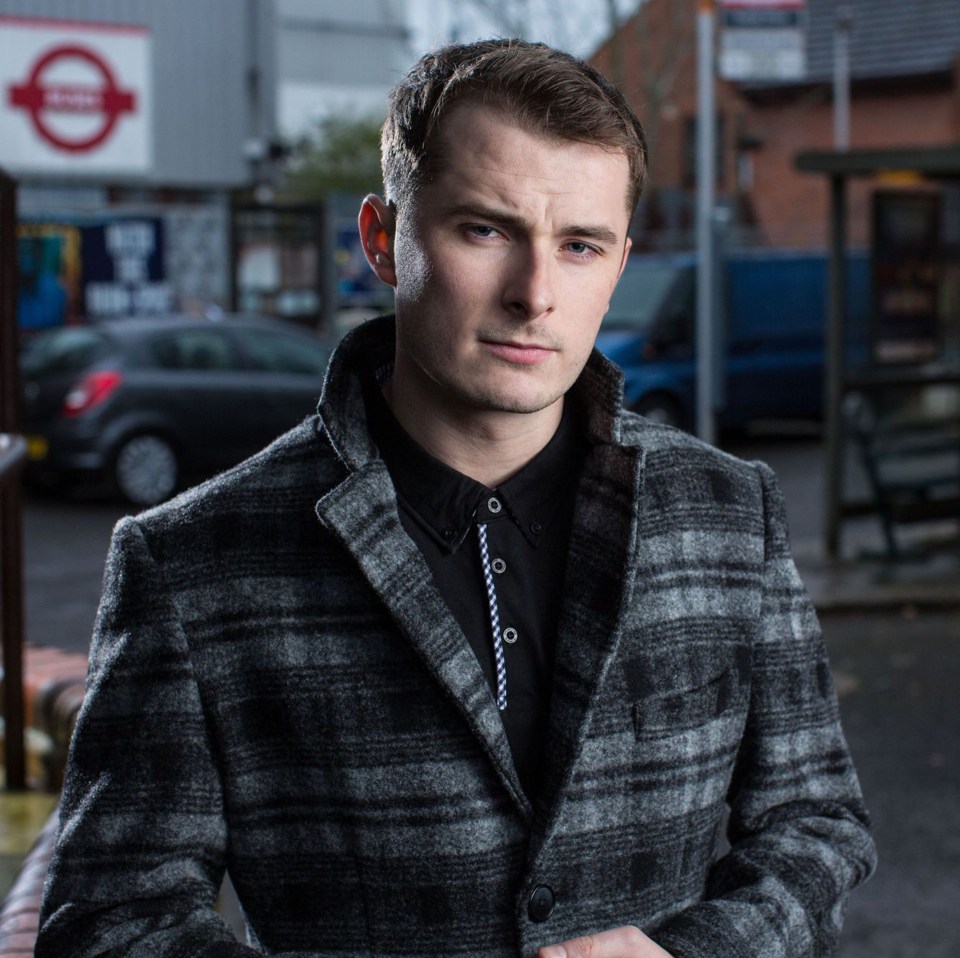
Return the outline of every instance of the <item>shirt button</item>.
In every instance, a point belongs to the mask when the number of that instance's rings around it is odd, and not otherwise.
[[[496,514],[500,512],[502,508],[500,501],[495,497],[491,497],[487,503],[487,508],[492,514]]]
[[[533,521],[530,525],[531,532],[535,535],[539,535],[542,533],[543,529],[542,523],[538,521]]]
[[[506,571],[506,562],[501,558],[496,558],[492,561],[491,565],[493,572],[497,574],[501,574]]]
[[[444,528],[441,534],[444,540],[449,542],[453,540],[456,536],[456,531],[452,528]]]
[[[533,922],[541,923],[547,920],[555,909],[555,897],[551,888],[546,885],[539,885],[534,890],[528,902],[528,915]]]
[[[514,644],[518,638],[518,633],[516,629],[512,627],[507,627],[502,634],[503,641],[509,644]]]

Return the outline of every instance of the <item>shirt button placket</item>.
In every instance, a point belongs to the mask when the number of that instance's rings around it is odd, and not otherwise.
[[[519,636],[516,628],[511,627],[507,627],[503,629],[501,634],[503,642],[509,645],[515,644]],[[500,556],[491,560],[491,569],[497,575],[502,575],[507,569],[506,563]],[[497,497],[490,497],[487,502],[487,509],[494,515],[498,514],[502,509],[502,504]]]

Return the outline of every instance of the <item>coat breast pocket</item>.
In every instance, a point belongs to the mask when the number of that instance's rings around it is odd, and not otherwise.
[[[711,655],[679,663],[673,657],[659,664],[656,660],[634,660],[628,663],[628,671],[633,673],[630,683],[634,696],[632,715],[636,738],[659,737],[695,730],[725,716],[730,711],[745,708],[749,690],[750,657],[748,651],[741,646],[730,655]]]

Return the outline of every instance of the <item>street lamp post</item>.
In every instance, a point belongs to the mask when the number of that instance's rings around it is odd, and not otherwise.
[[[714,230],[716,131],[714,26],[715,0],[700,0],[697,24],[698,49],[697,190],[697,298],[696,321],[697,386],[696,395],[696,434],[707,443],[714,443],[716,436],[714,401],[716,386],[714,302]]]
[[[834,148],[838,151],[848,150],[850,143],[850,76],[849,43],[853,22],[853,12],[850,6],[840,6],[836,12],[834,31],[833,94]]]

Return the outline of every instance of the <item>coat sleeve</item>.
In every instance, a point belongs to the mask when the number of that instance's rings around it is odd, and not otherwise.
[[[753,653],[750,711],[729,793],[729,850],[711,869],[705,898],[649,934],[676,958],[812,958],[834,954],[849,891],[870,876],[875,865],[875,852],[858,782],[839,723],[838,705],[816,616],[791,558],[782,499],[772,471],[758,463],[765,509],[764,593]]]
[[[223,873],[227,838],[217,764],[182,627],[137,521],[126,519],[117,524],[107,562],[103,594],[91,649],[87,691],[74,737],[61,804],[60,833],[48,877],[36,950],[38,958],[102,955],[181,955],[238,958],[256,953],[238,942],[213,909]]]

